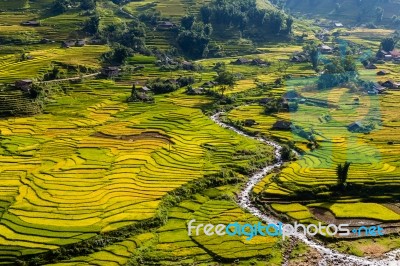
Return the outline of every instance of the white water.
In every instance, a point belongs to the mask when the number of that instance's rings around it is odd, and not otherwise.
[[[273,217],[263,213],[253,205],[250,199],[250,195],[255,185],[261,181],[269,172],[282,166],[283,163],[281,159],[281,151],[282,147],[277,143],[261,138],[251,136],[243,132],[232,126],[226,124],[221,121],[220,116],[224,113],[220,112],[211,117],[212,120],[221,127],[229,129],[240,135],[262,142],[273,147],[275,150],[276,163],[272,165],[268,165],[250,177],[248,181],[238,197],[238,203],[241,207],[262,220],[266,223],[276,223],[280,222]],[[359,266],[369,265],[378,266],[400,266],[400,261],[395,259],[400,255],[400,249],[387,253],[382,259],[364,258],[341,253],[326,247],[319,243],[306,237],[304,234],[296,234],[293,236],[316,250],[321,254],[323,259],[319,262],[320,266],[330,265]]]

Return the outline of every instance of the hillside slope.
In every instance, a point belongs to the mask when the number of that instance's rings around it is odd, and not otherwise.
[[[390,1],[366,0],[343,0],[339,1],[335,0],[326,0],[322,1],[316,0],[306,0],[302,1],[294,0],[287,0],[286,3],[285,8],[293,12],[298,12],[318,17],[327,17],[332,19],[339,20],[349,23],[354,23],[377,22],[378,13],[377,8],[383,8],[383,22],[388,23],[394,15],[399,16],[400,14],[400,1],[396,0]]]

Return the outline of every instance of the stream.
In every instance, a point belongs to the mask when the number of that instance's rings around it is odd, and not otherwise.
[[[238,205],[260,219],[267,224],[271,223],[276,224],[279,222],[275,217],[267,215],[261,211],[251,202],[250,197],[251,192],[256,184],[257,184],[269,173],[273,170],[280,168],[283,164],[281,157],[281,146],[277,143],[265,139],[260,137],[253,137],[240,130],[221,121],[221,116],[225,112],[220,112],[210,117],[215,123],[224,128],[232,130],[238,134],[258,141],[267,144],[275,149],[275,153],[276,163],[272,165],[268,165],[251,176],[238,196]],[[400,249],[395,250],[385,254],[382,258],[376,259],[378,258],[359,257],[342,253],[329,248],[318,242],[309,238],[303,234],[295,233],[292,237],[296,238],[304,243],[308,246],[318,251],[321,255],[322,259],[319,263],[319,266],[337,265],[354,266],[362,266],[366,265],[381,266],[400,266],[400,262],[399,258],[400,254]],[[283,262],[283,266],[287,266],[287,262]]]

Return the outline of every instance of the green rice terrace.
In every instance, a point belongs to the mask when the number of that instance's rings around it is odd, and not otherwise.
[[[400,77],[399,1],[352,1],[182,0],[155,1],[87,0],[0,0],[0,265],[52,265],[56,266],[125,265],[400,265]],[[287,237],[248,235],[248,230],[237,235],[191,234],[187,228],[193,219],[198,224],[236,224],[300,223],[308,226],[347,224],[350,230],[366,227],[380,228],[384,233],[378,237],[372,234],[327,235],[321,232],[309,237],[297,234]]]

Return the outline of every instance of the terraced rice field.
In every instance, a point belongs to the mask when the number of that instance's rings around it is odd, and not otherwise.
[[[204,3],[211,2],[208,0],[197,1],[189,0],[171,0],[160,2],[152,0],[146,0],[142,1],[137,1],[131,2],[125,5],[124,6],[124,10],[133,14],[137,14],[139,12],[143,12],[147,10],[151,10],[153,8],[161,12],[162,15],[166,15],[174,20],[179,21],[180,17],[189,11],[192,12],[197,12]]]
[[[44,114],[33,117],[5,119],[0,120],[0,130],[2,137],[0,155],[2,188],[0,192],[1,204],[1,215],[0,261],[8,262],[19,256],[53,249],[93,237],[96,233],[111,231],[155,216],[161,197],[191,180],[199,179],[208,174],[217,173],[233,164],[248,168],[248,158],[235,155],[239,150],[260,152],[260,144],[220,128],[202,114],[200,110],[181,106],[161,97],[156,105],[122,103],[130,93],[129,87],[122,87],[109,81],[91,81],[71,87],[69,95],[63,96],[47,106]],[[269,148],[265,147],[263,152],[269,152]]]
[[[379,50],[380,41],[387,36],[391,35],[393,32],[393,30],[376,29],[356,28],[355,29],[347,31],[350,35],[341,37],[342,39],[364,46],[374,50],[375,52],[378,48]]]
[[[394,182],[399,174],[399,166],[395,159],[398,155],[397,150],[398,137],[396,133],[398,115],[394,110],[393,104],[399,95],[397,91],[384,96],[362,96],[358,105],[354,104],[353,96],[345,89],[336,89],[328,92],[312,93],[303,92],[303,96],[328,100],[333,103],[341,105],[339,109],[329,109],[321,107],[305,105],[300,105],[299,111],[292,113],[281,113],[271,116],[262,115],[263,108],[258,105],[253,105],[241,107],[231,112],[228,117],[234,121],[242,121],[249,118],[254,118],[258,124],[248,130],[260,132],[270,137],[275,137],[287,141],[294,141],[300,148],[306,149],[307,152],[301,160],[292,163],[282,171],[279,179],[283,182],[294,183],[309,186],[316,184],[332,183],[336,181],[335,166],[347,160],[353,162],[349,176],[352,182],[366,183],[371,182],[383,183],[388,182]],[[321,147],[310,153],[303,145],[308,141],[288,131],[271,131],[272,125],[279,120],[288,120],[307,130],[314,130],[317,134]],[[352,133],[347,130],[347,126],[354,121],[374,122],[381,123],[376,129],[369,134]],[[328,122],[320,118],[326,115],[330,115],[332,120]],[[387,144],[393,140],[393,145]]]
[[[299,160],[287,163],[279,174],[273,173],[268,175],[255,187],[254,191],[262,200],[280,199],[284,201],[287,196],[292,196],[302,189],[322,188],[337,184],[336,166],[347,161],[352,162],[349,173],[348,182],[372,187],[378,185],[383,187],[387,184],[392,186],[397,185],[400,173],[398,159],[399,155],[398,148],[400,141],[398,125],[399,117],[395,107],[400,95],[398,91],[391,91],[387,94],[378,96],[356,95],[345,88],[336,88],[332,90],[317,92],[302,88],[313,82],[313,79],[296,78],[287,82],[286,87],[279,89],[274,89],[263,97],[276,97],[287,91],[294,89],[300,92],[303,96],[328,101],[338,107],[328,108],[305,104],[300,104],[297,112],[289,113],[283,112],[268,116],[263,113],[264,108],[258,104],[252,104],[238,107],[230,112],[227,116],[231,121],[243,121],[247,119],[254,119],[257,124],[251,127],[245,127],[246,130],[285,142],[292,142],[305,153]],[[333,221],[328,219],[369,219],[388,223],[400,221],[399,215],[400,211],[396,206],[389,208],[379,200],[395,198],[400,195],[394,191],[389,193],[382,192],[380,196],[372,196],[366,201],[375,203],[360,203],[363,199],[354,199],[348,202],[344,201],[332,206],[328,203],[330,214],[329,218],[317,215],[312,211],[313,205],[292,205],[298,209],[290,211],[290,206],[273,203],[270,207],[278,213],[283,213],[290,219],[310,223],[316,223],[321,219],[325,222]],[[308,141],[290,131],[272,130],[273,124],[280,120],[289,121],[309,132],[314,132],[320,147],[311,151],[306,145]],[[390,70],[391,74],[385,77],[376,77],[376,70],[360,70],[361,76],[374,82],[386,80],[392,78],[396,79],[397,65],[389,63],[378,67]],[[367,134],[359,133],[351,133],[346,126],[356,121],[360,121],[365,124],[374,123],[376,128]],[[317,202],[314,206],[325,206],[323,202]],[[354,100],[357,96],[359,103]]]
[[[107,52],[109,48],[102,46],[95,46],[75,47],[67,49],[63,49],[53,45],[52,46],[31,52],[32,59],[20,62],[20,55],[8,55],[0,56],[0,83],[13,83],[15,80],[31,78],[41,79],[44,73],[46,73],[54,62],[59,62],[70,65],[77,66],[86,66],[95,69],[100,69],[100,62],[98,58],[102,53]]]
[[[29,4],[27,0],[17,0],[13,1],[7,0],[1,0],[0,3],[2,7],[3,8],[9,10],[13,10],[28,8],[29,6]]]
[[[229,262],[240,262],[244,265],[251,265],[251,263],[269,263],[273,265],[279,265],[281,259],[277,238],[269,237],[255,237],[251,241],[247,241],[245,236],[227,236],[223,237],[217,236],[206,236],[201,233],[198,237],[193,230],[192,236],[188,236],[187,227],[187,221],[194,219],[199,223],[226,224],[237,221],[241,223],[257,223],[257,219],[239,209],[232,201],[215,199],[220,195],[231,195],[234,187],[226,186],[207,190],[202,194],[193,195],[193,199],[184,201],[179,206],[171,208],[167,224],[152,233],[146,233],[129,239],[88,256],[75,258],[69,261],[51,265],[53,266],[84,265],[123,265],[129,261],[141,264],[172,265],[192,264],[196,263],[201,265],[218,261]]]
[[[360,214],[362,213],[362,218],[372,219],[376,220],[385,221],[398,221],[400,218],[399,214],[379,204],[373,203],[356,203],[350,204],[339,203],[335,204],[312,204],[308,206],[313,207],[317,207],[324,208],[329,210],[338,218],[360,218]]]

